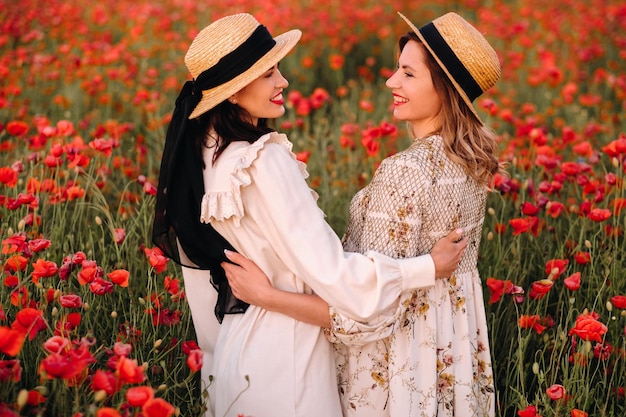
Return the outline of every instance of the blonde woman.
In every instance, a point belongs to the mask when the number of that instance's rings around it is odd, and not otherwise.
[[[335,344],[343,416],[373,417],[442,416],[493,416],[495,399],[486,319],[477,264],[487,193],[494,174],[503,171],[497,157],[496,135],[482,123],[472,104],[473,100],[495,84],[500,75],[500,64],[495,51],[474,27],[457,14],[448,13],[419,28],[401,15],[412,30],[399,40],[398,70],[386,81],[393,97],[395,119],[406,122],[414,140],[407,149],[384,160],[369,185],[357,193],[351,202],[349,223],[343,240],[344,250],[364,253],[373,250],[398,258],[428,253],[435,241],[453,228],[461,228],[468,241],[468,247],[457,270],[446,279],[436,281],[435,286],[403,293],[399,308],[387,310],[371,321],[355,321],[333,307],[332,300],[325,320],[331,320],[328,336]],[[242,266],[227,266],[227,276],[236,294],[244,300],[270,309],[290,295],[273,289],[250,261],[233,254],[230,258]],[[294,314],[294,310],[279,310],[286,314]]]

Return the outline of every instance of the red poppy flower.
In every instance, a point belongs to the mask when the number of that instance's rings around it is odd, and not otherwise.
[[[525,328],[527,329],[532,328],[537,334],[541,334],[547,327],[541,324],[541,317],[538,315],[521,315],[518,320],[518,324],[521,328]]]
[[[0,360],[0,382],[19,382],[21,379],[22,368],[18,359],[14,359],[12,360]]]
[[[67,335],[77,328],[80,324],[82,320],[81,314],[77,312],[73,312],[63,316],[57,321],[55,328],[55,334],[63,336]]]
[[[488,304],[493,304],[499,301],[504,293],[512,286],[512,282],[509,280],[500,280],[490,277],[486,279],[486,283],[489,288],[491,293],[491,297]]]
[[[16,254],[8,258],[5,264],[5,268],[8,268],[11,272],[24,271],[28,264],[28,259],[21,255]]]
[[[533,405],[529,405],[523,410],[518,410],[518,412],[517,413],[519,417],[541,417],[541,416],[537,414],[537,410],[535,406]]]
[[[16,287],[19,283],[19,279],[17,276],[13,275],[6,275],[3,282],[4,286],[11,288],[12,288]]]
[[[189,341],[185,341],[181,343],[181,347],[184,354],[187,355],[193,350],[200,349],[196,341],[191,340]]]
[[[99,277],[97,277],[89,284],[89,288],[91,292],[97,295],[103,295],[112,293],[114,290],[114,284],[111,282],[106,280]]]
[[[313,91],[310,96],[310,101],[313,108],[316,109],[320,108],[322,105],[330,100],[330,96],[329,92],[325,89],[320,87],[316,87]]]
[[[18,173],[10,167],[0,167],[0,183],[12,188],[16,186],[18,181]]]
[[[77,185],[73,185],[69,187],[68,187],[66,191],[67,199],[70,201],[84,197],[85,193],[84,189]]]
[[[513,235],[518,235],[527,232],[531,232],[534,236],[538,236],[538,229],[539,221],[537,217],[527,217],[523,218],[516,218],[509,220],[509,224],[513,229]]]
[[[379,142],[369,136],[367,137],[362,138],[361,142],[366,151],[367,156],[370,157],[375,157],[379,154],[380,146]]]
[[[626,154],[626,137],[619,136],[619,138],[613,141],[601,148],[601,150],[605,153],[610,157],[617,157],[622,154]]]
[[[23,121],[13,120],[8,122],[6,126],[6,130],[10,135],[19,137],[25,135],[28,131],[28,124]]]
[[[569,332],[568,335],[576,335],[582,339],[582,340],[602,342],[602,337],[608,330],[605,324],[598,321],[594,314],[583,314],[577,317],[575,325]]]
[[[138,386],[129,388],[126,393],[126,399],[129,404],[134,407],[142,407],[146,402],[154,397],[154,390],[149,386]]]
[[[573,152],[577,154],[577,155],[584,156],[588,157],[593,155],[593,148],[589,141],[584,141],[572,147]]]
[[[121,287],[128,287],[130,272],[124,269],[117,269],[107,274],[107,276],[113,283],[118,285]]]
[[[550,201],[546,206],[546,210],[547,214],[551,216],[552,218],[556,218],[561,215],[561,214],[565,209],[565,207],[563,203],[556,201]]]
[[[153,196],[156,195],[157,191],[157,187],[156,187],[151,183],[147,181],[144,184],[143,189],[145,194]]]
[[[574,291],[578,290],[580,287],[580,283],[581,273],[577,272],[564,279],[564,284],[569,290]]]
[[[43,396],[39,391],[35,390],[30,390],[29,389],[26,403],[31,407],[35,407],[42,403],[46,401],[46,397]]]
[[[90,283],[95,279],[96,275],[98,272],[98,267],[96,266],[84,266],[81,270],[77,275],[78,280],[81,285],[86,285],[84,284]]]
[[[31,251],[35,253],[46,249],[51,246],[51,241],[47,239],[33,239],[28,242],[28,247]]]
[[[175,407],[168,402],[160,398],[155,398],[150,400],[149,400],[143,405],[142,410],[143,414],[147,417],[169,417],[175,414]]]
[[[553,281],[547,279],[536,281],[531,284],[531,289],[528,296],[532,299],[540,299],[544,297],[550,291],[553,286]]]
[[[587,216],[590,219],[596,222],[601,222],[606,220],[611,217],[611,211],[607,209],[602,209],[596,208],[591,210]]]
[[[155,270],[158,273],[165,271],[167,267],[168,258],[164,256],[163,252],[157,247],[151,249],[145,247],[144,252],[150,264]]]
[[[53,277],[58,271],[57,264],[51,261],[47,261],[40,258],[36,262],[32,264],[33,268],[32,277],[34,283],[37,283],[40,278]]]
[[[44,349],[51,353],[57,353],[61,354],[66,352],[69,350],[71,342],[70,340],[66,338],[61,336],[56,335],[49,338],[43,345]]]
[[[130,344],[124,343],[117,341],[114,345],[113,352],[114,350],[115,355],[120,356],[127,356],[131,353],[132,349],[132,345]]]
[[[111,138],[106,139],[102,138],[97,138],[92,141],[88,144],[91,148],[99,151],[103,153],[106,157],[110,157],[114,148],[119,147],[119,141],[115,139]]]
[[[132,360],[125,357],[121,357],[117,364],[116,370],[120,380],[124,383],[135,384],[143,383],[145,379],[144,371],[143,366],[139,366],[136,360]]]
[[[11,304],[17,307],[25,307],[29,304],[30,300],[29,293],[26,287],[21,286],[10,292]]]
[[[578,409],[572,409],[571,413],[571,417],[588,417],[588,413]]]
[[[173,278],[168,275],[164,279],[164,286],[165,290],[169,292],[172,295],[178,295],[180,291],[179,283],[179,279]]]
[[[581,171],[581,168],[579,164],[574,162],[563,162],[561,165],[561,172],[562,172],[566,175],[570,176],[574,176],[578,175]]]
[[[596,343],[594,347],[593,352],[595,358],[603,360],[607,360],[610,356],[613,350],[613,347],[609,344]]]
[[[296,159],[306,164],[308,161],[310,157],[311,153],[310,151],[302,151],[296,153]]]
[[[25,334],[17,330],[10,328],[2,326],[0,329],[0,351],[7,355],[14,357],[21,351],[25,337]]]
[[[43,317],[43,312],[32,308],[24,308],[16,314],[15,320],[10,327],[25,335],[29,334],[29,340],[33,340],[38,332],[47,328],[47,325]]]
[[[626,309],[626,296],[624,295],[616,295],[611,298],[611,302],[613,306],[619,309]]]
[[[343,67],[345,60],[344,56],[339,54],[331,54],[328,59],[329,61],[329,67],[333,70],[339,70]]]
[[[149,312],[152,314],[153,321],[153,325],[158,326],[156,325],[172,326],[178,324],[180,321],[181,315],[182,313],[178,310],[173,310],[167,309],[161,309],[157,311],[153,309]]]
[[[188,366],[192,372],[199,372],[203,365],[203,352],[198,349],[195,350],[193,350],[188,354],[186,362]]]
[[[20,252],[24,251],[27,246],[26,239],[26,234],[15,234],[8,238],[7,238],[2,241],[2,254],[11,254],[16,252]]]
[[[613,211],[615,215],[619,215],[624,208],[626,208],[626,198],[616,198],[612,203],[613,207]]]
[[[105,407],[98,409],[96,412],[96,417],[122,417],[121,413],[120,412],[113,408],[109,407]]]
[[[119,389],[119,384],[116,377],[114,373],[109,371],[105,371],[98,369],[94,374],[92,381],[91,387],[93,391],[97,391],[102,390],[109,396],[115,394]]]
[[[115,243],[119,245],[123,243],[126,237],[126,234],[125,229],[121,228],[115,228],[114,231],[114,239]]]
[[[396,136],[398,132],[398,128],[395,124],[384,121],[379,124],[381,134],[384,136]]]
[[[558,384],[554,384],[545,390],[548,397],[552,400],[558,400],[562,399],[565,395],[565,389],[563,385]]]
[[[60,378],[67,379],[71,377],[75,374],[75,365],[67,355],[56,353],[51,353],[41,361],[41,368],[49,378]]]
[[[580,265],[584,265],[590,263],[591,261],[590,253],[580,251],[575,254],[574,255],[574,259],[576,263]]]
[[[558,278],[565,270],[569,262],[568,260],[564,259],[551,259],[546,263],[545,272],[554,280],[558,279]]]
[[[64,294],[59,297],[60,304],[64,307],[67,308],[78,308],[82,307],[82,300],[80,296],[76,294]]]
[[[526,216],[535,216],[539,213],[540,209],[539,207],[538,207],[534,204],[528,202],[524,202],[521,206],[521,212]]]

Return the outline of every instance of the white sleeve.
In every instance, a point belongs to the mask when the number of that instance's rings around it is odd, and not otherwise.
[[[249,198],[246,215],[252,215],[267,238],[288,268],[308,285],[323,299],[346,316],[359,321],[368,321],[380,312],[396,305],[403,290],[434,285],[434,264],[430,255],[399,260],[374,252],[365,255],[344,252],[339,238],[326,222],[297,166],[287,149],[280,145],[268,143],[248,170],[254,182],[245,189],[245,198]]]
[[[185,267],[181,267],[182,271],[186,299],[190,309],[198,344],[203,353],[203,363],[201,371],[201,390],[208,388],[210,381],[210,374],[212,369],[215,347],[220,326],[214,311],[217,300],[218,294],[211,282],[210,271],[190,268]],[[180,245],[178,245],[180,256],[184,259],[186,264],[194,264],[187,257]],[[207,411],[205,417],[211,417],[210,411]]]

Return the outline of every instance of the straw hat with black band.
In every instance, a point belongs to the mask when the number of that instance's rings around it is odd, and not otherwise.
[[[152,241],[162,250],[165,255],[183,266],[211,271],[211,282],[218,292],[218,300],[214,310],[220,322],[224,314],[243,313],[248,306],[233,296],[220,263],[227,260],[223,249],[235,250],[211,225],[200,222],[200,205],[204,193],[203,172],[203,163],[194,139],[189,134],[188,127],[200,116],[224,101],[259,77],[283,58],[298,43],[302,31],[292,30],[275,37],[250,14],[242,13],[221,18],[200,31],[191,44],[185,56],[185,63],[193,79],[186,81],[176,100],[172,118],[168,127],[161,163],[157,191],[152,236]],[[179,252],[179,244],[185,251]]]
[[[478,120],[483,123],[473,105],[473,100],[495,85],[501,74],[501,68],[497,54],[482,34],[474,27],[459,15],[453,12],[449,12],[418,29],[412,22],[401,13],[398,13],[409,25],[445,73]]]

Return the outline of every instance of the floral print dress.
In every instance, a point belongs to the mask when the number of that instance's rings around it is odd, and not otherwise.
[[[435,242],[455,228],[462,228],[468,240],[468,247],[455,273],[449,278],[437,280],[434,287],[402,293],[398,309],[389,309],[367,323],[351,320],[331,307],[333,326],[326,335],[334,343],[338,370],[339,387],[344,416],[373,417],[494,416],[495,399],[489,345],[481,282],[477,268],[477,261],[486,201],[486,189],[465,173],[461,167],[446,156],[441,137],[436,135],[415,141],[408,149],[384,160],[369,185],[356,194],[351,203],[349,224],[343,239],[344,250],[355,252],[378,251],[397,259],[429,253]]]

